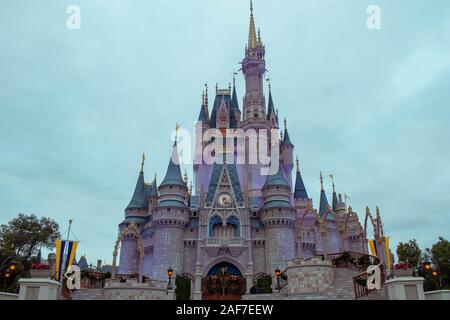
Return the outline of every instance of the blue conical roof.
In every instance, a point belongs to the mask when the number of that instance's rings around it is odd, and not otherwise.
[[[337,195],[335,191],[333,191],[332,207],[333,212],[336,212],[338,203],[338,200]]]
[[[266,183],[265,181],[264,187],[269,186],[289,186],[289,185],[286,180],[282,171],[282,168],[280,164],[278,170],[276,174],[267,176]]]
[[[276,117],[276,113],[274,107],[271,91],[269,91],[269,99],[268,106],[267,119],[271,119],[270,118],[272,114]]]
[[[290,139],[287,128],[286,127],[284,131],[283,144],[285,145],[289,145],[293,146],[293,145]]]
[[[143,171],[141,171],[138,178],[132,198],[126,209],[133,209],[135,208],[140,209],[145,208],[146,201],[145,196],[145,189],[144,176]]]
[[[299,199],[308,199],[307,191],[306,190],[301,174],[299,170],[297,170],[296,179],[295,185],[294,198]]]
[[[240,111],[239,106],[239,105],[236,92],[235,86],[233,86],[233,89],[231,103],[231,110],[234,111]]]
[[[201,108],[199,115],[198,120],[199,121],[207,123],[209,121],[208,116],[206,110],[206,106],[204,105],[202,105]]]
[[[172,153],[167,170],[165,177],[160,186],[171,185],[179,185],[187,187],[182,177],[181,171],[179,163],[179,158],[178,153],[177,144],[175,141],[173,148]]]
[[[322,216],[328,212],[329,204],[324,190],[321,190],[320,198],[319,211],[320,216]]]

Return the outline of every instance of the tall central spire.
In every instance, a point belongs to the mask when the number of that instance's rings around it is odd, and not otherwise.
[[[250,23],[248,39],[248,47],[251,48],[256,48],[258,43],[257,38],[255,25],[253,13],[253,5],[252,0],[250,0]]]

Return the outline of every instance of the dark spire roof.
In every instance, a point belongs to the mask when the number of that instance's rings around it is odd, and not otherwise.
[[[334,180],[334,176],[332,174],[328,175],[330,176],[332,183],[332,211],[336,213],[337,207],[339,203],[335,188]]]
[[[295,185],[294,198],[299,199],[308,199],[308,198],[307,192],[300,172],[299,165],[298,157],[296,161],[297,167],[296,180]]]
[[[272,114],[276,117],[275,118],[277,117],[275,110],[273,101],[271,92],[270,85],[269,86],[269,97],[268,108],[267,119],[271,119],[270,118]]]
[[[134,208],[140,209],[145,208],[146,201],[145,196],[145,190],[144,175],[143,171],[140,171],[133,195],[131,200],[126,209],[136,209]]]
[[[327,214],[330,208],[325,192],[323,186],[323,180],[322,173],[320,173],[321,192],[320,197],[319,211],[319,215],[322,217],[326,214]],[[327,218],[327,220],[333,220],[333,216],[332,215],[328,215]]]
[[[233,89],[231,101],[231,110],[234,111],[240,111],[239,106],[239,105],[236,92],[235,83],[234,85],[235,80],[233,78]]]
[[[198,121],[205,122],[205,123],[209,121],[208,116],[206,104],[205,99],[205,92],[203,92],[202,97],[202,102],[201,109],[199,114]]]
[[[156,180],[156,174],[155,177],[151,185],[147,185],[147,197],[158,197],[157,185]]]
[[[336,192],[333,192],[332,208],[333,212],[336,212],[337,210],[338,201]]]
[[[185,187],[186,187],[186,185],[183,179],[179,163],[179,157],[178,153],[177,142],[175,141],[172,152],[172,156],[171,156],[167,170],[166,175],[160,186],[171,185],[181,185]]]
[[[288,145],[293,146],[293,145],[290,139],[287,128],[287,122],[285,118],[284,120],[285,127],[284,132],[283,143],[284,145]]]
[[[319,212],[320,216],[323,216],[328,210],[329,205],[328,202],[324,189],[323,185],[323,181],[322,172],[320,172],[320,182],[321,192],[320,197]]]
[[[272,175],[268,175],[266,181],[264,185],[264,187],[271,186],[289,186],[283,174],[281,167],[281,165],[280,164],[277,173]]]
[[[322,216],[328,212],[329,206],[327,198],[324,190],[321,190],[320,198],[320,202],[319,211],[320,216]]]

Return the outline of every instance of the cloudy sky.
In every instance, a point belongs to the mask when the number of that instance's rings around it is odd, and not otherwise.
[[[20,212],[52,217],[60,223],[62,232],[66,232],[69,218],[74,219],[72,236],[80,241],[79,252],[93,262],[98,258],[110,262],[118,224],[123,220],[123,209],[129,202],[139,170],[142,150],[148,152],[145,173],[149,181],[156,171],[159,179],[164,175],[170,154],[170,135],[177,121],[191,131],[198,114],[204,82],[226,88],[243,57],[248,28],[249,13],[248,0],[132,0],[98,0],[44,1],[2,0],[0,7],[0,223],[5,223]],[[301,161],[302,172],[309,194],[317,205],[319,194],[319,171],[334,174],[337,190],[350,196],[349,202],[362,219],[367,204],[373,211],[379,205],[386,232],[395,247],[398,242],[416,238],[422,247],[430,246],[441,236],[449,237],[450,223],[450,126],[450,3],[446,0],[313,0],[255,0],[255,18],[266,47],[267,67],[270,73],[274,102],[282,117],[287,117],[290,135]],[[72,3],[81,8],[81,30],[70,30],[66,28],[67,8]],[[368,30],[366,8],[373,3],[381,8],[381,30]],[[242,100],[244,81],[241,74],[237,77],[238,96]],[[325,187],[332,189],[328,178]]]

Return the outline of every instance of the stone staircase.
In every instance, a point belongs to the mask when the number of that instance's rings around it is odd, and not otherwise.
[[[283,289],[280,293],[257,295],[253,295],[243,296],[244,301],[252,299],[259,300],[355,300],[355,297],[353,285],[353,276],[357,275],[361,271],[356,271],[351,269],[337,268],[335,270],[335,281],[331,287],[325,292],[313,293],[308,293],[289,295]],[[362,297],[358,300],[385,300],[384,289],[375,291],[371,292],[368,296]]]
[[[104,293],[104,289],[79,289],[74,292],[72,296],[72,300],[105,300]]]

